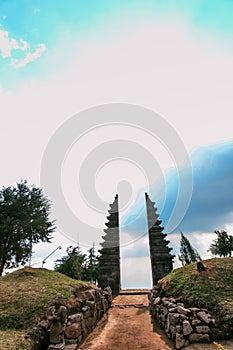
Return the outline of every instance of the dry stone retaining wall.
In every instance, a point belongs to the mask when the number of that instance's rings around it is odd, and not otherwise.
[[[168,337],[174,341],[176,349],[180,349],[192,343],[196,343],[200,342],[202,343],[211,341],[216,330],[215,320],[207,310],[195,307],[187,307],[182,303],[178,302],[174,297],[160,297],[159,287],[155,286],[152,290],[149,298],[150,300],[150,308],[152,316],[157,320],[166,333]]]
[[[75,350],[77,347],[88,335],[94,329],[98,322],[111,305],[112,299],[112,292],[109,287],[103,290],[99,288],[88,289],[80,292],[80,289],[74,290],[74,297],[67,302],[67,315],[68,315],[64,331],[65,339],[65,343],[61,349],[68,350]],[[28,335],[32,341],[32,349],[39,350],[49,349],[53,349],[53,346],[49,345],[49,322],[46,314],[29,333]],[[59,347],[57,345],[54,349]]]

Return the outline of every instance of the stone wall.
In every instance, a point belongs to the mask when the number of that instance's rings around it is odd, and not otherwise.
[[[158,285],[153,288],[149,297],[151,314],[154,319],[157,320],[166,333],[168,337],[174,341],[176,349],[180,349],[192,343],[205,342],[209,342],[213,340],[217,331],[215,320],[206,309],[195,307],[187,307],[182,303],[171,297],[161,297],[160,287]]]
[[[66,302],[67,314],[67,319],[65,325],[64,332],[65,344],[58,349],[71,350],[75,350],[77,347],[88,335],[94,329],[98,322],[111,305],[112,299],[112,292],[109,287],[103,290],[99,288],[88,289],[80,291],[80,288],[74,288],[73,293],[74,293],[74,297]],[[32,344],[31,349],[38,350],[52,349],[59,348],[51,345],[49,347],[49,322],[46,310],[44,315],[28,334]]]

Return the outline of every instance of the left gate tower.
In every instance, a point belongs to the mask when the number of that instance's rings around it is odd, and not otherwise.
[[[120,281],[120,251],[119,228],[119,218],[118,195],[116,195],[113,203],[110,204],[109,215],[107,216],[108,222],[105,224],[108,228],[104,229],[105,235],[101,237],[105,240],[101,243],[102,249],[99,250],[100,255],[99,260],[99,278],[98,283],[101,288],[106,288],[104,287],[110,286],[112,290],[113,296],[119,294],[121,288]]]

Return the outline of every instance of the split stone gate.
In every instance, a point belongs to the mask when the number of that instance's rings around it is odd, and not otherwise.
[[[116,195],[114,202],[110,205],[109,214],[107,217],[108,221],[106,224],[107,228],[103,231],[107,234],[101,237],[105,240],[101,243],[102,249],[99,250],[100,254],[99,261],[99,286],[103,288],[110,286],[114,295],[118,294],[121,288],[120,273],[120,250],[119,227],[118,195]],[[162,278],[168,274],[173,268],[173,260],[174,256],[170,253],[172,249],[168,247],[169,242],[166,238],[167,234],[163,233],[164,227],[161,226],[161,221],[154,205],[155,203],[151,201],[147,193],[145,193],[146,206],[148,229],[151,265],[152,271],[152,280],[154,285]]]

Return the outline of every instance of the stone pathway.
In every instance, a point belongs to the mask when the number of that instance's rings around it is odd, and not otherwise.
[[[78,349],[83,350],[137,350],[141,349],[154,350],[169,350],[174,349],[174,345],[166,336],[159,326],[154,326],[151,322],[151,317],[149,313],[148,302],[148,298],[146,294],[141,294],[135,295],[132,293],[129,295],[126,294],[117,296],[113,301],[112,307],[99,323],[92,333],[87,338],[84,342]],[[214,344],[194,344],[184,348],[188,350],[219,350]],[[221,342],[226,348],[226,350],[233,350],[233,342]]]

